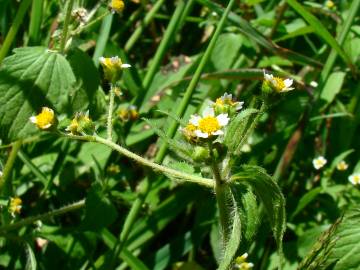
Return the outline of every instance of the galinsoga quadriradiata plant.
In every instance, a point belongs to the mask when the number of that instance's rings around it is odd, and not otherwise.
[[[73,9],[74,0],[66,2],[66,9],[61,36],[54,35],[53,39],[60,38],[53,51],[42,47],[29,47],[15,50],[15,55],[8,57],[3,63],[2,69],[11,74],[12,68],[21,63],[26,71],[28,67],[34,68],[33,72],[41,74],[42,67],[56,69],[53,77],[48,69],[47,79],[42,82],[35,81],[36,89],[41,96],[42,105],[35,101],[33,105],[26,102],[26,97],[22,96],[16,101],[25,104],[21,109],[27,116],[15,121],[14,127],[9,123],[10,127],[4,137],[15,138],[23,138],[27,131],[22,128],[32,129],[34,125],[39,129],[70,139],[103,144],[138,163],[181,183],[186,182],[197,184],[212,191],[216,200],[222,240],[221,247],[223,252],[218,269],[249,269],[253,267],[252,263],[246,261],[248,253],[241,254],[239,248],[241,241],[251,242],[255,233],[258,219],[255,215],[267,215],[278,247],[280,259],[282,255],[282,239],[285,229],[285,204],[283,196],[276,182],[260,167],[248,165],[235,166],[236,161],[263,114],[276,96],[293,89],[291,79],[284,79],[265,72],[262,84],[262,95],[258,97],[252,108],[246,108],[244,101],[236,101],[231,94],[225,94],[211,102],[198,114],[191,115],[189,119],[183,119],[184,112],[221,30],[234,1],[230,1],[202,58],[176,115],[169,114],[170,118],[175,119],[168,132],[163,132],[152,121],[144,119],[165,142],[165,148],[160,149],[161,154],[154,162],[127,149],[117,142],[113,133],[116,95],[120,93],[121,79],[125,69],[132,68],[129,64],[123,63],[119,56],[101,57],[98,60],[102,67],[105,80],[110,84],[106,121],[93,122],[91,118],[91,108],[76,112],[72,119],[65,119],[60,115],[66,111],[65,101],[59,98],[61,91],[67,91],[73,87],[75,78],[68,61],[64,56],[71,48],[73,39],[93,23],[114,12],[120,13],[124,7],[123,1],[110,0],[110,9],[99,17],[91,20],[95,12],[88,12],[81,8]],[[77,202],[38,216],[33,216],[13,222],[5,222],[0,229],[0,234],[46,219],[85,207],[85,199]],[[201,174],[186,173],[161,164],[167,145],[182,158],[200,170]],[[15,142],[4,170],[0,176],[0,188],[9,185],[8,181],[15,157],[23,142],[22,139]],[[130,229],[138,213],[139,206],[137,210],[131,211],[122,231],[120,241],[114,248],[115,258],[124,245]],[[9,201],[9,212],[14,219],[22,210],[22,199],[15,197]],[[133,105],[127,112],[119,111],[120,117],[126,120],[140,116]],[[96,126],[102,126],[106,122],[106,137],[98,135]],[[262,211],[255,213],[256,195],[263,204]],[[173,139],[176,131],[182,133],[182,139]],[[10,102],[3,111],[11,114]],[[20,92],[20,85],[10,90]],[[151,76],[146,78],[145,86],[151,80]],[[4,121],[8,119],[14,120],[9,116],[4,116]],[[71,16],[77,20],[71,24]],[[142,204],[141,200],[134,206]],[[30,81],[35,79],[29,75]]]
[[[247,224],[247,220],[242,219],[253,215],[247,207],[254,202],[254,193],[260,198],[264,205],[264,210],[268,215],[281,256],[281,242],[285,227],[285,220],[284,199],[279,188],[276,183],[262,168],[256,166],[244,165],[239,168],[233,166],[235,159],[239,157],[242,148],[254,130],[260,118],[265,111],[268,103],[277,95],[293,89],[291,79],[283,79],[264,72],[264,79],[262,85],[262,94],[254,108],[244,109],[244,102],[234,100],[232,94],[225,94],[214,101],[210,101],[201,114],[192,114],[186,123],[179,118],[179,124],[185,124],[179,130],[183,136],[183,140],[179,141],[169,138],[149,120],[145,119],[179,156],[184,158],[200,168],[205,177],[186,173],[155,163],[132,152],[114,142],[112,137],[114,101],[114,91],[124,68],[130,68],[130,64],[123,64],[118,56],[108,58],[101,57],[100,62],[104,70],[104,76],[111,84],[109,98],[106,138],[96,135],[95,126],[88,113],[78,112],[64,130],[57,129],[57,118],[51,108],[43,107],[38,115],[30,117],[30,121],[40,129],[56,132],[60,135],[73,139],[101,143],[137,162],[180,182],[185,181],[192,182],[213,190],[216,198],[222,238],[223,257],[220,262],[219,269],[231,269],[251,269],[254,264],[245,262],[241,256],[234,260],[238,250],[243,232],[242,225]],[[253,235],[246,235],[246,241],[250,241]]]

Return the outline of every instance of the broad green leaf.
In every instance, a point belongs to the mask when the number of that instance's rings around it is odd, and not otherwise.
[[[216,70],[220,71],[225,69],[229,69],[238,56],[238,52],[241,47],[243,38],[241,35],[232,33],[225,33],[220,35],[216,43],[210,58]]]
[[[332,238],[334,245],[330,253],[326,265],[332,265],[334,270],[360,270],[360,227],[359,228],[360,220],[360,210],[358,207],[347,212],[339,225]]]
[[[25,138],[38,131],[34,125],[29,121],[29,117],[39,112],[42,106],[46,106],[55,110],[55,112],[64,112],[67,107],[68,99],[75,81],[75,77],[69,64],[62,55],[51,51],[43,47],[26,47],[14,49],[14,54],[4,59],[0,69],[0,138],[6,141],[12,141]]]
[[[326,231],[322,234],[313,246],[311,250],[299,265],[299,269],[323,269],[346,270],[360,270],[360,256],[358,256],[360,249],[360,227],[358,226],[360,222],[360,209],[356,207],[348,210],[343,217],[339,219]]]
[[[90,190],[86,198],[85,212],[85,216],[80,226],[80,229],[85,230],[91,230],[96,231],[102,228],[106,227],[111,224],[115,221],[117,217],[117,213],[116,209],[108,198],[105,197],[99,185],[95,183]]]
[[[25,270],[36,270],[37,268],[37,261],[34,253],[30,245],[26,241],[25,245],[26,249],[26,256],[27,260],[26,261]]]
[[[245,242],[245,246],[250,246],[253,241],[257,231],[260,224],[260,216],[258,204],[256,198],[251,189],[244,186],[238,185],[233,185],[231,186],[234,198],[237,202],[240,216],[241,220],[242,233],[244,240],[242,240],[242,246]]]
[[[230,123],[227,129],[224,140],[224,144],[228,147],[230,151],[236,155],[240,153],[242,146],[246,143],[248,138],[251,134],[247,132],[250,125],[258,110],[254,109],[247,109],[240,112]]]
[[[221,270],[228,270],[233,261],[240,244],[241,240],[241,222],[239,212],[236,201],[232,197],[233,203],[233,208],[234,206],[233,212],[234,212],[233,216],[231,232],[228,242],[226,244],[223,258],[222,258],[218,269]]]
[[[71,107],[73,111],[86,111],[89,107],[93,100],[97,90],[98,92],[100,82],[99,73],[90,57],[85,53],[79,49],[75,49],[69,52],[67,57],[69,62],[76,77],[77,81],[73,89],[69,94],[71,97]],[[92,116],[92,112],[98,110],[91,106],[90,116]]]
[[[331,46],[350,67],[352,67],[352,64],[350,59],[343,50],[336,40],[328,31],[320,21],[313,15],[308,11],[307,11],[305,7],[301,4],[295,0],[286,0],[288,4],[308,22],[313,28],[316,33]]]
[[[343,85],[345,77],[345,72],[338,71],[331,74],[330,75],[321,93],[320,98],[321,99],[323,100],[328,104],[332,102],[340,91]]]
[[[248,185],[252,187],[255,193],[263,203],[266,212],[270,222],[274,235],[275,239],[277,243],[280,256],[282,253],[282,241],[284,233],[286,228],[285,213],[285,200],[283,195],[277,183],[273,180],[271,176],[267,174],[265,170],[260,167],[247,165],[243,165],[240,169],[239,172],[232,176],[231,180],[234,184],[239,183]]]

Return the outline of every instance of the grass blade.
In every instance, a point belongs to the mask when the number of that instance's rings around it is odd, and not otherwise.
[[[350,58],[349,58],[336,40],[327,30],[321,22],[313,15],[309,12],[299,3],[295,0],[287,0],[287,3],[298,13],[312,26],[315,32],[316,33],[336,51],[352,70],[354,67],[351,62]]]

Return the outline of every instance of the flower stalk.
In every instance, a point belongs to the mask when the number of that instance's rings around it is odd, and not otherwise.
[[[78,135],[65,134],[66,137],[74,139],[92,142],[95,142],[103,144],[107,146],[125,156],[139,163],[144,166],[149,167],[155,171],[158,171],[164,174],[183,180],[199,184],[206,187],[211,188],[215,187],[213,179],[203,178],[199,176],[181,172],[153,162],[134,153],[111,141],[107,139],[102,138],[98,136],[76,136]]]
[[[109,104],[107,122],[107,139],[111,141],[112,141],[112,130],[113,126],[112,123],[112,119],[114,107],[115,91],[114,92],[115,87],[114,83],[111,83],[111,86],[109,96]]]
[[[55,216],[62,215],[66,213],[80,209],[84,207],[85,205],[85,201],[84,199],[69,205],[60,208],[49,212],[47,213],[25,218],[17,222],[7,225],[0,227],[0,234],[2,234],[8,231],[17,229],[24,226],[32,224],[37,221],[40,220],[45,220]]]

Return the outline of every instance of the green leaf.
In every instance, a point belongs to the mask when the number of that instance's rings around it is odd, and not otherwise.
[[[36,270],[37,268],[37,263],[35,255],[29,243],[26,242],[25,244],[26,250],[26,261],[25,270]]]
[[[221,261],[218,269],[221,270],[228,270],[233,261],[241,241],[241,222],[238,208],[235,199],[233,198],[234,209],[233,210],[234,213],[233,217],[231,234],[230,235],[229,240],[226,244],[225,248],[224,255]]]
[[[46,106],[51,108],[58,112],[63,112],[68,99],[69,94],[75,82],[75,77],[68,62],[62,55],[51,51],[43,47],[26,47],[13,50],[15,54],[5,58],[0,69],[0,138],[6,142],[25,138],[38,131],[34,125],[29,121],[29,117],[39,112],[42,106]]]
[[[346,63],[352,68],[352,64],[350,59],[343,50],[336,40],[328,31],[322,23],[313,15],[303,7],[300,3],[295,0],[286,0],[289,5],[298,13],[313,27],[314,31],[336,51],[345,62]]]
[[[242,241],[242,246],[245,240],[245,246],[250,246],[253,242],[255,234],[256,235],[258,228],[260,224],[260,216],[258,204],[255,196],[250,188],[239,185],[232,185],[231,187],[236,201],[239,206],[239,212],[241,220],[242,234],[244,238]]]
[[[323,188],[321,187],[317,187],[308,192],[303,195],[299,201],[295,210],[291,216],[291,220],[292,219],[297,215],[308,205],[323,191]]]
[[[347,212],[332,237],[332,241],[335,243],[329,255],[326,265],[332,265],[334,270],[360,270],[360,227],[359,228],[360,220],[360,210],[358,207]]]
[[[100,79],[98,71],[95,66],[91,58],[87,54],[77,48],[69,52],[67,57],[70,64],[75,75],[77,80],[76,84],[70,93],[69,93],[72,111],[86,111],[93,100],[97,91],[98,91],[100,83]],[[90,116],[93,110],[98,110],[92,107],[91,108]]]
[[[313,246],[309,253],[299,265],[299,269],[323,269],[346,270],[360,270],[360,256],[358,256],[360,251],[360,227],[358,226],[360,222],[360,208],[352,208],[346,212],[344,216],[336,221],[329,229],[322,234]]]
[[[230,123],[227,129],[224,140],[224,144],[228,147],[231,152],[235,154],[239,154],[243,145],[247,142],[248,137],[251,133],[247,133],[249,126],[259,110],[253,109],[247,109],[240,112]]]
[[[90,190],[86,198],[85,212],[85,216],[80,226],[80,230],[91,230],[96,231],[102,228],[106,227],[111,224],[115,221],[117,217],[117,213],[116,209],[113,205],[108,198],[105,197],[103,193],[99,184],[94,184]]]
[[[252,187],[255,193],[260,199],[262,201],[273,231],[274,236],[278,246],[280,257],[282,254],[282,241],[284,233],[286,228],[285,211],[285,200],[283,195],[277,183],[273,180],[271,176],[267,174],[265,170],[260,167],[247,165],[243,165],[238,173],[232,176],[230,180],[234,182],[234,184],[239,183],[248,185]]]
[[[331,74],[330,75],[321,93],[320,98],[320,99],[324,100],[327,104],[331,103],[335,98],[342,88],[346,74],[343,72],[338,71]]]
[[[225,33],[221,34],[215,44],[215,46],[211,55],[211,60],[216,70],[220,70],[219,71],[230,68],[238,56],[238,52],[241,47],[243,38],[241,35],[232,33]]]

